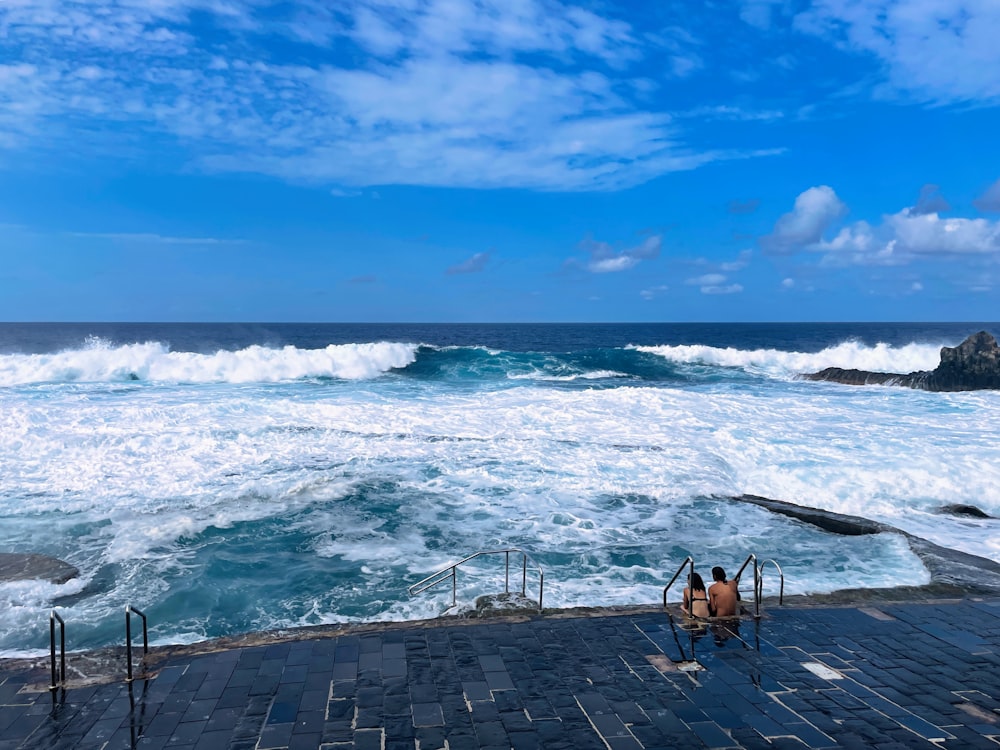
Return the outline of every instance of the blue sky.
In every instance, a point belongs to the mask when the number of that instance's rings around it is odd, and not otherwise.
[[[1000,315],[1000,6],[996,0],[758,0],[566,3],[529,0],[3,0],[0,11],[0,321],[589,321],[996,320]]]

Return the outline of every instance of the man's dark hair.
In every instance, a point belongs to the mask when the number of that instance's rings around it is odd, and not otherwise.
[[[712,572],[713,580],[725,582],[727,577],[723,568],[719,566],[712,567]]]

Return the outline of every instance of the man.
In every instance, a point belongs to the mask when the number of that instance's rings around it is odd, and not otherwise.
[[[736,581],[728,581],[724,569],[718,565],[712,568],[712,575],[715,582],[708,588],[709,606],[712,615],[716,617],[729,617],[736,616],[739,611],[739,598],[738,585]]]

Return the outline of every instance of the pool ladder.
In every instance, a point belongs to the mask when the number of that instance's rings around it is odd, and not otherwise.
[[[501,554],[505,556],[505,570],[504,593],[510,593],[510,577],[511,553],[521,554],[521,596],[526,597],[527,578],[529,562],[539,576],[537,608],[539,612],[543,610],[544,574],[540,565],[530,558],[526,552],[517,548],[480,551],[466,557],[446,567],[408,587],[408,593],[412,596],[428,590],[450,580],[452,589],[452,608],[457,605],[457,576],[458,568],[464,564],[483,556]]]
[[[66,661],[65,634],[66,626],[65,619],[53,608],[50,612],[50,654],[51,682],[49,688],[53,693],[61,687],[65,690],[66,676]],[[145,671],[145,658],[148,653],[148,639],[147,616],[141,611],[129,604],[125,608],[126,649],[127,671],[126,682],[131,683],[133,679],[133,659],[131,618],[133,614],[138,615],[142,621],[143,654],[142,661],[143,670]],[[56,640],[56,625],[57,621],[59,626],[59,658],[57,671]]]
[[[769,563],[773,565],[777,571],[780,580],[779,599],[779,605],[783,605],[784,577],[780,566],[774,559],[766,559],[759,563],[756,555],[751,553],[746,559],[735,575],[732,580],[739,581],[747,566],[752,564],[754,579],[753,587],[754,595],[754,618],[761,618],[761,601],[763,594],[763,573],[765,566]],[[667,608],[667,598],[669,590],[681,575],[686,567],[689,568],[688,582],[695,571],[695,564],[692,556],[688,556],[681,564],[678,569],[663,590],[663,607]]]

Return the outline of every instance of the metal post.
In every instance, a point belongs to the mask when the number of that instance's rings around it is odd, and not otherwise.
[[[543,591],[544,577],[544,573],[539,569],[540,582],[539,593],[539,611],[542,611],[543,607]]]
[[[510,551],[508,548],[505,552],[505,593],[509,593],[509,557]]]
[[[130,684],[133,678],[132,669],[132,653],[131,630],[131,618],[130,605],[126,605],[125,613],[126,627],[126,640],[127,662],[127,680]]]
[[[65,654],[65,621],[54,609],[50,611],[50,649],[51,671],[51,681],[50,690],[56,690],[58,686],[56,678],[55,626],[57,620],[60,626],[60,683],[65,684],[66,675]]]
[[[146,615],[141,611],[130,604],[125,607],[126,635],[127,680],[130,683],[133,679],[132,660],[131,614],[134,612],[142,618],[143,628],[143,657],[148,653],[148,632]]]
[[[452,571],[453,595],[453,601],[452,606],[455,607],[457,603],[457,568],[453,566]]]
[[[522,553],[522,590],[521,592],[522,596],[526,596],[526,577],[527,557],[527,553]]]

